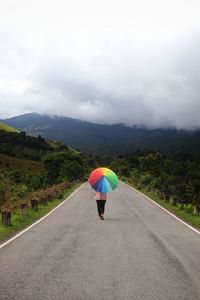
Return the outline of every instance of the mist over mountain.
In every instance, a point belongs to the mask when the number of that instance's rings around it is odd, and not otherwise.
[[[25,131],[27,134],[36,136],[41,135],[46,138],[56,140],[87,153],[106,154],[114,154],[114,155],[127,152],[133,152],[138,149],[143,150],[160,150],[167,153],[186,152],[196,152],[200,151],[200,131],[190,131],[171,129],[150,129],[134,127],[128,127],[122,124],[108,125],[97,124],[72,118],[55,116],[42,115],[35,113],[30,113],[2,120],[7,124],[21,131]]]

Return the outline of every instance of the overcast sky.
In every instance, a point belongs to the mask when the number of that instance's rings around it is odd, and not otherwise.
[[[187,129],[193,129],[200,128],[200,4],[199,0],[83,0],[7,0],[0,3],[0,119],[29,112],[35,112],[56,115],[68,116],[85,120],[102,123],[124,123],[130,125],[144,125],[148,127],[173,127]]]

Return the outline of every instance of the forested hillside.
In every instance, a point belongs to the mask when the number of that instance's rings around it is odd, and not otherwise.
[[[31,135],[36,136],[40,135],[46,138],[59,141],[85,153],[104,154],[116,155],[126,153],[134,153],[137,149],[144,150],[150,150],[152,149],[164,152],[170,154],[176,153],[182,151],[191,153],[200,152],[200,131],[191,131],[171,129],[163,129],[159,128],[155,129],[151,129],[135,127],[128,127],[122,124],[107,125],[97,124],[65,117],[42,115],[31,113],[3,120],[9,125],[13,126],[21,131],[24,131]]]
[[[0,207],[7,207],[11,208],[16,206],[16,204],[24,202],[26,198],[29,198],[31,192],[39,191],[64,182],[70,182],[81,179],[87,171],[87,165],[84,158],[81,153],[74,150],[62,144],[51,141],[47,141],[40,136],[36,137],[27,136],[24,132],[17,133],[0,130]]]

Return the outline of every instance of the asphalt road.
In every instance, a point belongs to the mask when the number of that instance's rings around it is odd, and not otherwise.
[[[99,220],[96,210],[96,204],[93,198],[93,192],[87,183],[67,202],[52,214],[18,238],[7,245],[0,250],[0,299],[19,300],[27,299],[44,300],[49,299],[82,300],[125,300],[130,299],[165,300],[169,299],[192,300],[200,300],[200,236],[172,217],[160,208],[130,188],[120,184],[117,190],[109,194],[106,206],[105,221]]]

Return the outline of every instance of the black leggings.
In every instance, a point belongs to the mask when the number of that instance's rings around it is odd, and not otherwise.
[[[97,210],[100,217],[102,213],[103,215],[104,213],[106,200],[96,200],[97,204]]]

